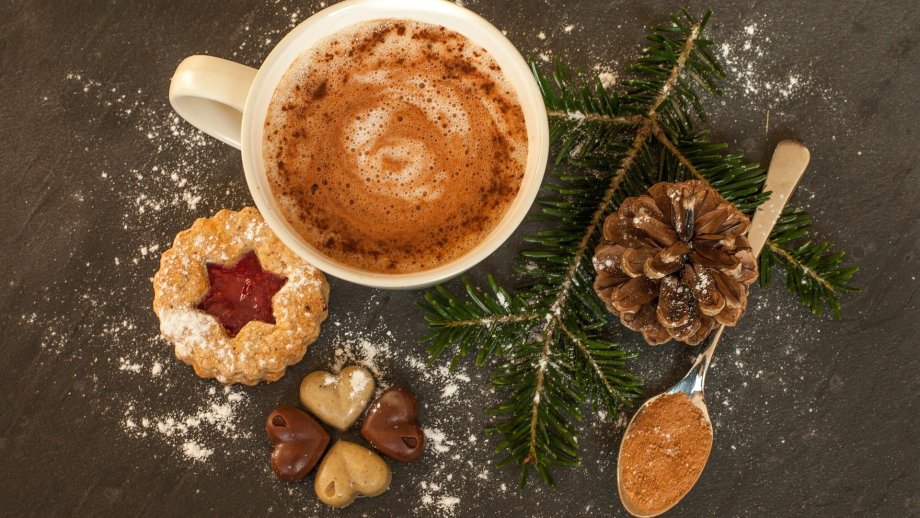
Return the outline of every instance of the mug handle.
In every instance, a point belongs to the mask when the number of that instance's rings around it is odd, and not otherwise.
[[[258,70],[234,62],[210,56],[196,55],[187,58],[180,63],[171,79],[169,99],[174,110],[187,121],[199,129],[225,143],[240,150],[243,111],[250,88]]]

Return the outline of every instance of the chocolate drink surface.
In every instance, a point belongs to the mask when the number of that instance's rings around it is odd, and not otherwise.
[[[339,262],[368,272],[405,273],[428,270],[458,259],[479,244],[497,226],[519,192],[527,161],[528,143],[524,117],[517,96],[494,59],[464,36],[437,25],[396,19],[367,22],[347,28],[300,55],[276,88],[266,119],[263,158],[273,193],[289,223],[319,252]]]

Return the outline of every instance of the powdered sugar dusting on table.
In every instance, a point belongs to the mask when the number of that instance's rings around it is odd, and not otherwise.
[[[213,454],[214,450],[210,448],[203,447],[194,440],[190,440],[182,443],[182,450],[186,457],[194,460],[201,461],[205,460]]]
[[[271,408],[250,399],[259,394],[279,394],[278,403],[296,401],[296,395],[273,385],[227,390],[215,382],[198,379],[157,335],[156,322],[147,307],[127,307],[121,302],[127,292],[146,290],[162,251],[168,247],[176,231],[228,204],[237,207],[250,203],[236,152],[188,125],[171,110],[163,91],[124,81],[112,81],[75,70],[62,77],[64,96],[71,102],[93,105],[102,116],[85,121],[88,127],[116,123],[133,137],[134,156],[126,161],[124,153],[108,156],[108,142],[88,142],[86,151],[98,164],[98,193],[84,188],[73,195],[73,202],[91,204],[95,197],[113,197],[124,207],[120,234],[111,235],[112,249],[96,263],[86,265],[97,277],[116,276],[124,288],[110,291],[92,290],[73,296],[88,343],[74,343],[73,315],[44,314],[42,305],[53,293],[38,294],[35,305],[18,317],[18,324],[34,330],[43,351],[37,362],[80,361],[90,372],[72,380],[77,398],[102,401],[86,410],[106,415],[115,430],[164,463],[173,463],[193,473],[210,471],[230,457],[241,470],[256,470],[264,476],[251,478],[258,491],[284,493],[291,508],[313,516],[327,509],[316,503],[306,485],[278,486],[267,466],[268,449],[259,420]],[[465,494],[491,501],[497,492],[506,504],[524,499],[511,488],[518,473],[512,468],[491,472],[495,440],[482,434],[488,421],[481,410],[498,400],[489,387],[487,369],[449,371],[445,358],[430,366],[414,332],[390,333],[385,324],[359,329],[356,324],[370,320],[358,310],[353,314],[334,314],[294,377],[319,368],[336,371],[349,364],[362,364],[373,373],[381,389],[399,383],[435,396],[419,400],[428,446],[418,468],[395,470],[393,491],[405,496],[416,516],[460,515],[473,504]],[[809,75],[807,64],[794,64],[780,74],[768,70],[779,58],[770,49],[779,30],[766,19],[755,18],[733,22],[718,18],[713,38],[728,45],[715,48],[731,76],[739,75],[743,81],[728,80],[727,109],[781,109],[788,102],[813,96],[828,100],[835,92]],[[730,336],[712,370],[746,375],[747,381],[740,387],[713,386],[709,394],[717,436],[732,444],[726,455],[748,455],[753,447],[732,418],[748,410],[737,402],[765,398],[757,408],[765,422],[787,416],[762,390],[778,380],[809,375],[807,352],[787,345],[771,351],[740,336]],[[315,10],[316,5],[290,7],[267,1],[271,27],[244,27],[232,56],[250,64],[257,64],[281,36]],[[584,434],[602,444],[572,476],[613,474],[617,433],[625,424],[626,414],[613,420],[604,412],[586,413]],[[525,55],[552,61],[563,41],[584,31],[581,26],[561,21],[523,33],[507,28],[516,42],[526,42]],[[605,86],[614,86],[639,48],[599,48],[578,49]],[[760,292],[752,296],[750,311],[777,315],[775,325],[795,325],[799,310],[787,308],[787,300]],[[638,373],[655,384],[665,354],[677,355],[660,349],[635,361]],[[546,498],[541,489],[529,489],[526,498]],[[650,20],[619,20],[610,25],[644,23]],[[801,413],[815,412],[813,405],[804,401]],[[372,300],[365,309],[376,309],[380,303]],[[779,356],[779,369],[768,371]],[[474,9],[483,2],[466,1]],[[56,286],[67,293],[71,286]]]
[[[152,404],[148,402],[132,401],[128,403],[124,411],[124,430],[131,436],[141,439],[151,438],[175,448],[184,458],[198,462],[207,461],[217,450],[222,455],[227,453],[226,443],[250,437],[252,431],[241,429],[238,424],[239,412],[247,407],[247,394],[241,390],[225,386],[221,389],[212,387],[206,391],[207,396],[199,407],[191,411],[163,409],[163,405]]]
[[[785,77],[777,77],[764,68],[771,56],[767,47],[771,41],[771,36],[764,31],[763,22],[750,22],[739,31],[736,31],[717,47],[716,54],[723,62],[729,77],[726,83],[728,90],[741,92],[745,98],[764,104],[767,109],[773,107],[784,101],[808,94],[812,89],[814,81],[804,71],[795,69],[788,71]]]

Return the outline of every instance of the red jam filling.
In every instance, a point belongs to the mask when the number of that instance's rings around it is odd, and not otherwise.
[[[256,320],[271,324],[275,323],[272,305],[272,298],[283,286],[287,279],[276,275],[263,269],[255,252],[251,251],[240,258],[236,264],[229,266],[211,263],[206,264],[210,288],[196,308],[217,318],[231,338],[235,337],[244,326],[251,321]]]

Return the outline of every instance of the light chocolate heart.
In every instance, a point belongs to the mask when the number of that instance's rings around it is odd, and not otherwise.
[[[328,505],[339,508],[347,506],[359,496],[370,497],[380,495],[389,488],[392,474],[389,467],[382,457],[363,446],[339,439],[329,450],[317,470],[314,483],[314,489],[319,500]]]
[[[360,416],[375,390],[375,382],[371,373],[365,368],[358,366],[348,366],[337,375],[322,371],[312,372],[303,379],[300,388],[300,399],[304,406],[323,422],[341,431],[345,431],[352,426]]]

